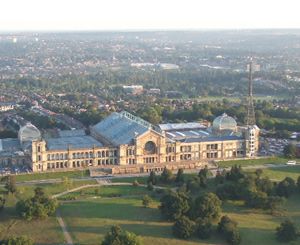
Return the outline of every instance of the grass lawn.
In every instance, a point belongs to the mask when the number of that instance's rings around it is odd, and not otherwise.
[[[46,194],[50,196],[67,190],[68,188],[61,183],[56,183],[52,184],[44,184],[26,185],[18,186],[18,197],[23,198],[27,198],[33,196],[34,192],[34,189],[37,187],[42,187],[45,191]],[[73,181],[73,183],[69,189],[75,188],[81,186],[89,184],[94,184],[98,183],[94,180],[87,180],[83,181]]]
[[[263,245],[283,244],[276,240],[275,231],[276,227],[278,227],[282,221],[286,219],[290,219],[294,221],[298,228],[300,227],[300,205],[299,207],[300,199],[300,195],[294,195],[287,200],[283,207],[284,211],[283,211],[281,216],[273,216],[265,213],[264,211],[246,208],[242,206],[237,202],[228,202],[223,205],[223,213],[226,214],[238,222],[238,226],[241,233],[242,240],[242,244],[265,244]],[[299,244],[299,238],[297,241],[286,244]]]
[[[231,167],[235,165],[248,166],[252,165],[256,165],[275,164],[283,164],[287,162],[287,159],[278,157],[274,157],[272,158],[254,159],[237,160],[219,161],[217,162],[219,166],[220,167],[224,168],[227,167]]]
[[[112,225],[118,224],[124,229],[133,232],[142,237],[145,245],[179,245],[183,244],[192,245],[200,244],[204,245],[213,244],[226,244],[224,240],[215,233],[209,240],[199,240],[194,238],[187,241],[174,238],[172,234],[172,223],[163,220],[158,208],[159,204],[158,200],[154,199],[149,208],[143,208],[141,199],[144,194],[152,194],[145,187],[123,186],[105,186],[97,188],[91,188],[84,189],[80,192],[71,193],[72,195],[79,196],[78,200],[68,202],[62,202],[59,209],[75,244],[79,245],[92,245],[99,244]],[[275,229],[284,219],[289,218],[293,220],[300,229],[300,194],[296,194],[287,200],[284,206],[284,210],[281,216],[272,216],[263,211],[244,207],[242,202],[236,202],[230,201],[223,203],[223,215],[226,214],[238,222],[238,226],[240,230],[242,238],[242,245],[254,244],[275,245],[280,243],[276,241],[275,234]],[[4,211],[0,213],[0,235],[27,235],[33,238],[36,244],[42,245],[51,244],[53,245],[64,244],[64,240],[62,232],[55,218],[51,217],[43,221],[33,221],[27,222],[20,219],[16,215],[14,207],[16,200],[13,196],[10,196]],[[54,194],[65,190],[62,184],[47,184],[38,186],[46,187],[47,194]],[[24,189],[23,197],[31,195],[35,186],[22,186]],[[96,189],[100,198],[94,198]],[[78,181],[73,184],[80,185],[84,181]],[[298,244],[299,240],[291,244]]]
[[[263,169],[263,176],[269,177],[271,180],[280,181],[284,179],[286,177],[290,177],[294,179],[295,181],[300,175],[300,165],[296,166],[289,166],[277,168],[273,168]],[[255,171],[253,170],[248,170],[251,171]]]
[[[71,203],[65,203],[60,208],[61,212],[71,234],[76,244],[90,245],[99,243],[112,225],[119,224],[122,228],[135,233],[141,236],[145,245],[150,245],[155,244],[159,245],[192,244],[226,244],[224,240],[219,237],[216,233],[209,240],[202,240],[192,239],[188,241],[184,241],[176,239],[172,236],[172,223],[166,222],[162,220],[158,208],[159,203],[156,201],[152,203],[151,208],[143,208],[140,199],[134,198],[111,198],[107,199],[101,199],[90,201],[78,201]],[[223,213],[228,215],[238,222],[238,226],[240,230],[242,238],[242,244],[246,245],[251,244],[282,244],[276,241],[275,232],[276,227],[286,218],[292,218],[300,227],[300,211],[299,202],[300,197],[291,197],[283,207],[289,211],[283,211],[283,216],[278,217],[269,215],[259,210],[248,209],[233,202],[224,204]]]
[[[145,188],[146,187],[136,186],[137,187],[129,186],[102,186],[100,187],[93,187],[84,189],[74,192],[70,193],[59,198],[59,199],[63,200],[78,199],[83,200],[81,199],[100,197],[98,198],[107,197],[112,197],[133,196],[140,196],[142,199],[142,196],[147,194],[149,195],[152,193]]]
[[[124,229],[135,233],[141,236],[145,245],[150,245],[154,244],[161,245],[176,245],[185,244],[189,245],[204,244],[197,240],[185,241],[173,238],[171,228],[172,224],[161,220],[161,216],[157,207],[159,203],[155,201],[150,208],[146,208],[142,207],[141,200],[136,198],[111,198],[109,199],[102,199],[90,201],[83,201],[63,204],[60,208],[61,212],[73,239],[76,244],[85,245],[89,244],[90,245],[99,244],[112,225],[118,224]],[[216,239],[209,240],[215,242],[212,244],[220,244],[220,240]]]
[[[59,245],[64,244],[64,239],[63,234],[59,225],[57,222],[55,217],[49,217],[48,219],[39,221],[32,221],[28,222],[23,220],[18,217],[15,211],[15,205],[16,199],[11,195],[7,200],[5,208],[0,213],[0,234],[1,238],[3,237],[27,235],[29,237],[33,239],[36,245],[44,245],[48,244],[55,245]]]
[[[85,177],[89,176],[89,170],[74,170],[76,171],[57,172],[38,173],[28,174],[21,174],[16,176],[16,181],[18,182],[36,180],[55,179],[59,179],[64,177],[73,178],[78,178]]]

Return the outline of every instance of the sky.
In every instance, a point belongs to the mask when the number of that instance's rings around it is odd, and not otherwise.
[[[86,30],[154,30],[176,29],[180,30],[185,29],[236,29],[269,28],[300,28],[300,13],[299,15],[300,4],[300,0],[251,0],[247,1],[243,0],[2,0],[0,6],[0,31],[28,31],[37,30],[41,31]]]

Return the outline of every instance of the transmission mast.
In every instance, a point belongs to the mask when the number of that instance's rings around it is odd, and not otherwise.
[[[253,66],[252,57],[249,64],[249,75],[248,90],[247,107],[247,118],[246,122],[247,126],[252,126],[256,124],[254,107],[253,98],[253,74],[252,76],[253,70]]]

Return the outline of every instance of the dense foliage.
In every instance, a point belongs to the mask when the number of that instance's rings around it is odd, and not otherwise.
[[[23,200],[18,201],[16,205],[16,209],[18,214],[23,218],[27,220],[38,219],[43,219],[48,217],[49,216],[54,214],[58,205],[57,201],[46,196],[43,189],[39,187],[38,187],[34,190],[35,194],[32,198],[30,198]]]
[[[276,235],[278,240],[283,242],[287,242],[292,241],[297,239],[298,233],[297,229],[295,225],[292,221],[288,220],[285,220],[285,221],[281,223],[279,227],[276,228]]]
[[[122,230],[120,226],[116,225],[114,226],[112,226],[110,231],[106,234],[104,239],[101,244],[102,245],[141,245],[143,244],[140,238],[133,233],[126,231]]]
[[[0,242],[1,245],[32,245],[34,244],[32,240],[29,238],[25,236],[22,236],[18,237],[11,237],[7,239],[5,239],[1,241]]]

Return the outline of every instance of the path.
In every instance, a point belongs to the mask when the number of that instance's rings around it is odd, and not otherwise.
[[[59,211],[56,212],[56,217],[58,222],[62,229],[64,237],[65,237],[66,244],[69,245],[73,245],[73,241],[68,231],[67,232],[67,228],[63,220]]]

